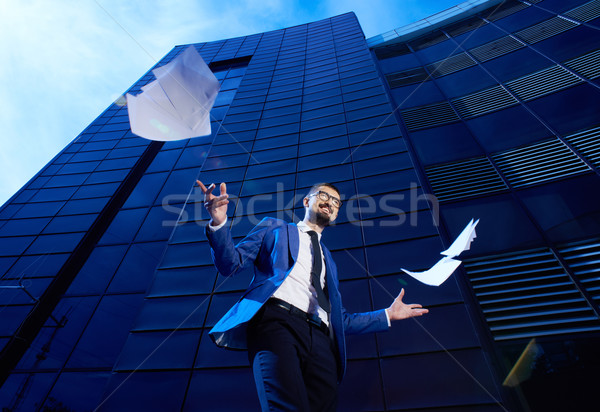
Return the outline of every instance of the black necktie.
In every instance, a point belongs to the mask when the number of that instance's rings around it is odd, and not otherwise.
[[[322,270],[322,263],[321,250],[318,238],[318,234],[314,231],[307,231],[310,237],[313,250],[313,263],[311,271],[311,282],[317,293],[317,300],[320,307],[328,313],[330,312],[330,303],[328,298],[321,285],[320,277]]]

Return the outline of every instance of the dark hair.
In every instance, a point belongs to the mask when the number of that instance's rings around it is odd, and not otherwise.
[[[339,194],[337,195],[341,195],[341,193],[337,187],[330,183],[324,182],[320,183],[317,183],[312,186],[309,191],[307,195],[307,197],[311,194],[318,191],[320,187],[327,187],[334,190]]]

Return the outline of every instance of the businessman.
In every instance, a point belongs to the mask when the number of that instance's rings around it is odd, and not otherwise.
[[[237,349],[247,349],[261,406],[263,411],[335,411],[337,402],[337,386],[345,371],[346,357],[345,334],[353,334],[386,331],[392,321],[423,315],[429,311],[418,304],[403,304],[404,289],[387,309],[362,313],[347,313],[343,307],[338,287],[338,273],[330,253],[320,241],[322,231],[335,220],[341,207],[340,192],[334,185],[327,183],[315,184],[303,200],[305,217],[298,225],[271,218],[265,218],[236,246],[226,225],[228,197],[225,183],[221,183],[219,196],[213,193],[216,186],[212,184],[208,187],[197,181],[204,195],[204,205],[211,217],[206,229],[215,265],[222,275],[231,276],[246,268],[254,268],[254,277],[242,297],[211,330],[210,335],[218,346]]]

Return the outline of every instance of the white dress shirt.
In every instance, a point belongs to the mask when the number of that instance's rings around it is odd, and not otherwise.
[[[282,300],[292,305],[309,314],[318,314],[319,318],[327,325],[329,325],[328,313],[318,305],[317,294],[311,282],[311,273],[313,258],[313,253],[310,235],[306,232],[313,230],[302,221],[297,224],[299,235],[299,248],[297,260],[291,271],[279,287],[272,296]],[[323,289],[325,288],[326,278],[325,279],[326,269],[323,252],[321,251],[322,266],[321,279],[321,285]],[[224,222],[217,226],[208,225],[210,230],[215,231],[221,228],[227,223],[227,218]],[[386,309],[385,313],[388,322],[388,326],[392,326]],[[321,238],[321,234],[317,232],[319,243]]]

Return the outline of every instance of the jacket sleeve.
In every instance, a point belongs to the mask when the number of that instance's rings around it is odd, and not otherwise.
[[[230,230],[227,226],[221,228],[215,231],[210,231],[207,226],[205,231],[211,248],[211,252],[214,264],[221,275],[226,276],[235,275],[244,269],[253,265],[260,249],[265,235],[274,225],[275,221],[271,218],[264,218],[243,240],[236,245],[234,245]]]
[[[374,332],[383,332],[388,330],[389,328],[386,314],[384,309],[370,312],[356,313],[348,313],[342,306],[342,312],[344,324],[344,330],[346,335],[371,333]]]

